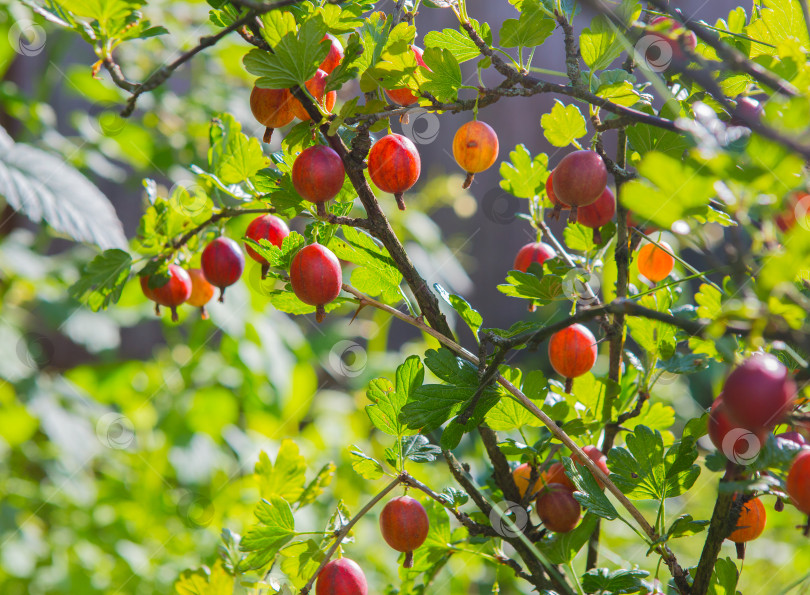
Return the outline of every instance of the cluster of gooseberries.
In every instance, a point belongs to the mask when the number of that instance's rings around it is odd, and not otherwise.
[[[535,511],[546,529],[558,533],[566,533],[571,531],[578,525],[581,515],[581,507],[573,495],[576,487],[572,480],[567,476],[563,463],[558,461],[549,464],[545,470],[538,472],[538,468],[528,463],[524,463],[513,469],[512,476],[522,498],[534,499]],[[588,445],[581,450],[608,476],[607,457],[594,446]],[[578,456],[573,455],[574,462],[583,463]],[[599,486],[604,487],[602,482],[597,479]]]
[[[410,569],[413,565],[413,552],[424,543],[429,531],[429,521],[426,511],[419,501],[406,495],[393,499],[387,503],[381,512],[379,520],[381,533],[387,544],[395,550],[405,554],[404,567]],[[346,557],[329,561],[317,575],[316,595],[367,595],[368,591],[366,578],[360,566]]]

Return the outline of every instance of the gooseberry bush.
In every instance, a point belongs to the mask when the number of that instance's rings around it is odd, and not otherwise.
[[[767,534],[766,507],[793,518],[795,547],[806,547],[810,501],[806,398],[810,344],[810,237],[806,206],[810,88],[808,23],[799,0],[757,0],[714,23],[700,22],[662,0],[498,0],[515,13],[495,32],[465,0],[346,1],[280,0],[209,0],[211,35],[140,82],[127,79],[128,61],[139,59],[136,40],[168,33],[144,21],[137,1],[35,3],[37,13],[80,34],[97,53],[92,75],[108,78],[128,94],[122,116],[135,112],[149,93],[225,37],[242,39],[241,66],[255,78],[253,88],[233,89],[262,128],[262,139],[246,134],[235,116],[221,112],[209,124],[207,163],[185,163],[197,177],[194,192],[182,187],[167,195],[146,180],[146,206],[128,250],[109,248],[88,263],[71,294],[94,310],[115,308],[126,286],[139,284],[146,299],[171,310],[171,325],[190,325],[217,295],[225,308],[238,308],[225,290],[245,280],[269,308],[331,326],[378,314],[418,329],[429,348],[400,357],[393,371],[367,385],[366,428],[384,445],[377,454],[347,443],[354,470],[367,485],[367,504],[352,511],[340,500],[326,515],[313,505],[329,491],[336,466],[309,469],[294,442],[285,439],[274,460],[262,453],[255,468],[262,492],[241,533],[223,527],[220,560],[203,560],[176,580],[178,593],[435,593],[450,556],[475,556],[490,566],[492,593],[503,583],[523,593],[734,593],[743,563],[721,553],[724,540],[734,542],[741,560],[747,543]],[[536,238],[503,264],[501,291],[516,322],[509,328],[490,327],[471,301],[432,282],[414,265],[397,220],[426,173],[416,142],[393,128],[425,112],[469,118],[458,130],[441,129],[440,140],[456,160],[464,187],[477,194],[477,174],[498,167],[501,188],[521,205],[510,230],[493,223],[487,235],[529,229]],[[542,133],[557,153],[533,155],[525,146],[503,147],[486,116],[522,98],[551,94],[558,100],[550,110],[523,124],[527,135]],[[709,368],[719,370],[716,391],[698,400],[715,404],[676,425],[673,409],[659,399],[662,385]],[[353,550],[353,531],[377,517],[383,543],[401,553],[400,568],[372,569]],[[630,528],[639,556],[626,563],[604,552],[605,535]],[[556,43],[565,53],[557,73],[533,67],[533,57]],[[440,13],[455,24],[440,31],[430,25]],[[696,556],[678,544],[700,540]],[[280,149],[270,154],[268,142],[281,137]],[[708,473],[710,489],[694,488]]]

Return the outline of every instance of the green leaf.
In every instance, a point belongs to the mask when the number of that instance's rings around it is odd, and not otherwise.
[[[574,494],[574,498],[584,507],[597,516],[610,520],[618,519],[618,513],[610,501],[605,495],[592,474],[587,468],[574,462],[572,458],[566,456],[562,461],[567,474],[573,481],[577,490]]]
[[[297,501],[299,508],[306,506],[316,501],[323,493],[326,487],[330,485],[333,477],[337,468],[333,462],[327,462],[309,484],[307,484]]]
[[[224,567],[222,560],[217,560],[212,568],[204,566],[197,570],[188,570],[183,572],[174,586],[175,590],[178,595],[232,595],[233,591],[233,577],[228,574]]]
[[[263,238],[258,242],[249,238],[244,238],[258,254],[267,260],[270,267],[276,268],[287,271],[290,268],[292,260],[297,252],[306,244],[305,238],[297,232],[293,231],[285,237],[280,248]]]
[[[418,433],[417,435],[404,437],[402,443],[403,456],[412,461],[422,463],[435,461],[441,454],[441,448],[435,445],[429,443],[428,438]]]
[[[541,279],[532,274],[519,271],[510,271],[506,278],[507,284],[498,285],[497,289],[508,296],[532,300],[542,305],[546,305],[556,300],[564,298],[563,279],[556,275],[546,274]]]
[[[542,152],[533,158],[524,144],[516,146],[515,150],[509,153],[510,161],[502,161],[500,167],[500,174],[503,179],[500,183],[501,188],[519,198],[532,199],[543,191],[549,174],[548,165],[548,156]]]
[[[324,556],[324,553],[318,542],[313,539],[295,542],[281,549],[279,553],[282,557],[280,565],[282,572],[291,579],[293,583],[298,589],[302,588],[317,569]]]
[[[555,99],[555,104],[550,113],[541,116],[541,124],[546,138],[553,146],[562,147],[572,144],[574,140],[582,137],[587,133],[586,122],[578,107],[572,104],[567,106]]]
[[[366,394],[372,405],[366,406],[365,410],[373,425],[384,433],[398,437],[411,432],[399,419],[402,408],[417,388],[423,385],[424,377],[424,368],[419,357],[414,355],[409,357],[396,370],[396,388],[387,378],[379,378],[372,380]]]
[[[754,13],[761,18],[751,18],[751,22],[745,29],[745,34],[756,40],[770,41],[774,44],[788,40],[794,40],[798,42],[805,48],[810,47],[810,40],[802,11],[801,2],[797,0],[754,0]],[[763,44],[753,43],[751,47],[750,57],[754,58],[760,55],[777,55],[777,49]]]
[[[551,564],[566,564],[572,561],[576,555],[588,541],[594,530],[599,519],[596,515],[590,514],[586,514],[584,518],[574,530],[567,533],[552,533],[550,538],[542,540],[537,545],[541,552],[545,554]]]
[[[346,83],[357,78],[360,71],[360,60],[364,50],[360,42],[359,34],[352,34],[349,38],[348,42],[344,50],[344,57],[335,69],[329,74],[326,85],[326,92],[340,89]],[[332,4],[328,6],[338,8]]]
[[[566,245],[572,250],[588,253],[594,249],[595,245],[593,241],[593,231],[592,229],[578,223],[569,223],[564,230],[564,240]]]
[[[241,132],[241,124],[230,114],[220,114],[219,121],[222,131],[221,136],[213,143],[209,152],[209,158],[213,167],[213,173],[225,184],[238,184],[253,176],[268,165],[268,161],[264,154],[258,138],[250,137]]]
[[[478,337],[478,332],[483,322],[483,316],[476,310],[463,298],[457,295],[448,293],[440,284],[436,283],[434,287],[441,298],[451,306],[468,325],[476,338]]]
[[[433,95],[440,101],[451,102],[458,100],[458,92],[462,82],[462,76],[459,64],[455,57],[449,50],[437,48],[428,48],[423,55],[423,59],[430,71],[424,73],[425,82],[421,85],[420,89]]]
[[[695,294],[694,300],[698,306],[697,311],[697,315],[701,318],[712,320],[718,319],[722,313],[722,294],[717,288],[708,284],[704,283],[699,286],[699,292]]]
[[[280,550],[295,537],[295,530],[294,519],[289,504],[282,497],[274,496],[268,500],[263,498],[254,512],[258,522],[251,527],[240,542],[240,549],[249,554],[243,563],[247,569],[255,570],[263,568],[269,564]]]
[[[382,465],[375,459],[365,454],[359,447],[352,445],[349,449],[352,462],[352,467],[362,478],[370,480],[375,480],[380,478],[385,474]]]
[[[81,277],[70,287],[69,292],[71,296],[85,304],[94,311],[105,309],[112,304],[117,303],[121,296],[124,287],[129,277],[132,261],[131,257],[127,252],[117,249],[105,250],[83,268]]]
[[[459,63],[461,63],[481,57],[480,51],[467,33],[454,29],[444,29],[441,31],[431,31],[426,34],[424,39],[426,48],[438,48],[450,51]],[[471,24],[487,44],[491,44],[492,36],[489,24],[485,22],[482,27],[476,20],[471,20]]]
[[[261,33],[267,43],[272,47],[277,46],[286,35],[290,34],[294,35],[297,31],[297,25],[293,13],[279,10],[274,10],[265,13],[260,17],[263,25]]]
[[[267,454],[262,451],[255,466],[255,471],[259,484],[261,496],[267,498],[278,496],[290,502],[294,502],[303,494],[306,477],[306,461],[300,454],[299,447],[292,440],[286,439],[282,441],[275,463],[271,462]]]
[[[695,521],[690,514],[685,514],[680,516],[672,523],[667,532],[667,538],[670,539],[682,537],[688,537],[700,533],[706,529],[710,521],[706,520]]]
[[[501,27],[499,35],[502,47],[508,48],[521,46],[526,47],[534,47],[542,44],[553,32],[556,26],[556,22],[540,9],[539,3],[531,2],[525,2],[522,7],[522,11],[519,19],[506,19]]]
[[[715,564],[708,590],[708,595],[736,595],[739,572],[735,564],[731,558],[722,559],[718,558]]]
[[[486,422],[495,431],[510,431],[527,425],[535,427],[542,427],[543,423],[523,405],[511,397],[505,396],[487,413]],[[524,394],[542,408],[549,390],[548,382],[541,370],[533,370],[527,374],[523,380],[521,387]]]
[[[584,574],[581,581],[582,587],[585,593],[604,593],[617,594],[636,593],[646,588],[640,580],[649,576],[649,572],[641,570],[622,569],[611,572],[608,568],[594,568]]]
[[[622,186],[620,194],[621,203],[636,215],[642,221],[648,221],[661,228],[668,229],[677,221],[683,220],[692,215],[705,215],[710,200],[716,193],[714,189],[715,179],[706,175],[703,168],[698,167],[689,160],[685,161],[657,151],[647,153],[637,169],[644,180],[633,180]]]
[[[623,53],[624,47],[620,38],[611,26],[607,16],[599,15],[591,21],[590,27],[583,30],[580,36],[580,49],[583,59],[592,71],[605,69]]]
[[[244,56],[243,63],[248,72],[260,78],[254,83],[261,88],[280,89],[289,88],[295,85],[303,86],[312,77],[329,52],[330,42],[323,39],[327,29],[321,15],[315,15],[303,24],[297,34],[289,32],[282,36],[273,48],[274,54],[254,48]]]
[[[396,267],[387,250],[368,234],[354,228],[343,226],[341,230],[345,240],[335,238],[329,246],[338,258],[360,265],[352,273],[351,279],[352,285],[362,292],[372,296],[382,295],[385,303],[397,303],[402,299],[399,289],[402,279],[402,275]]]

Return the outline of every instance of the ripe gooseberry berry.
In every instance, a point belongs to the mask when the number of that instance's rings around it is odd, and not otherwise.
[[[344,56],[343,46],[335,36],[327,33],[322,40],[330,40],[330,46],[328,54],[320,66],[320,69],[329,74],[340,64]]]
[[[564,465],[560,462],[556,462],[549,466],[547,470],[543,472],[541,477],[544,486],[552,483],[561,484],[573,492],[577,489],[572,480],[566,475]]]
[[[255,218],[248,226],[245,233],[245,237],[258,242],[262,239],[266,240],[277,247],[281,248],[284,239],[289,235],[290,231],[286,223],[280,218],[270,214],[266,214]],[[255,261],[261,264],[262,270],[262,279],[266,276],[269,266],[265,258],[260,255],[247,243],[245,243],[245,248],[248,255]]]
[[[603,160],[596,152],[588,150],[579,150],[568,154],[563,158],[554,170],[552,178],[552,187],[556,199],[572,208],[571,220],[576,220],[576,208],[587,206],[595,202],[605,190],[607,183],[607,170]]]
[[[791,442],[800,447],[806,446],[808,444],[806,440],[803,435],[796,431],[790,431],[777,434],[775,438],[790,442]]]
[[[291,175],[293,185],[298,193],[308,201],[316,204],[319,216],[326,216],[325,203],[335,197],[340,191],[344,183],[345,171],[341,157],[331,148],[324,145],[316,145],[303,150],[297,157],[293,165]]]
[[[542,474],[535,470],[537,469],[528,463],[524,463],[516,467],[512,472],[512,476],[521,497],[524,497],[528,490],[532,495],[536,492],[541,480]],[[534,469],[535,479],[530,485],[531,478],[533,469]]]
[[[326,79],[328,75],[326,72],[319,68],[311,79],[306,82],[306,88],[320,106],[327,112],[331,112],[336,102],[336,91],[331,91],[326,94]],[[306,110],[303,105],[297,98],[292,97],[291,108],[293,115],[303,121],[311,120],[311,116]]]
[[[315,243],[304,247],[293,258],[290,269],[290,282],[297,297],[304,303],[316,306],[316,322],[322,322],[325,316],[325,305],[331,302],[339,295],[342,284],[342,273],[338,259],[329,249],[319,244]]]
[[[587,445],[581,448],[588,458],[596,464],[605,475],[611,475],[607,464],[607,456],[596,447],[592,445]],[[576,453],[572,455],[572,459],[581,465],[585,464]],[[604,484],[602,480],[594,476],[595,479],[600,488],[604,488]]]
[[[292,109],[293,96],[288,89],[265,89],[254,86],[250,96],[250,108],[256,120],[266,128],[262,142],[269,143],[272,137],[273,130],[287,125],[295,118]]]
[[[368,595],[368,588],[366,578],[359,565],[351,559],[345,558],[329,561],[318,574],[315,595]]]
[[[175,323],[178,319],[177,306],[187,301],[191,294],[192,288],[192,283],[188,273],[178,265],[170,264],[168,267],[168,280],[164,285],[157,287],[149,287],[149,275],[141,276],[140,280],[141,286],[145,296],[149,299],[153,300],[157,305],[162,305],[171,309],[171,318]],[[159,310],[156,306],[156,313],[159,314]]]
[[[187,302],[190,305],[200,309],[201,320],[207,320],[209,316],[205,307],[208,302],[212,299],[215,293],[215,289],[206,279],[201,269],[194,268],[187,271],[191,280],[192,286],[192,290]]]
[[[792,407],[796,394],[796,386],[785,365],[772,355],[763,353],[757,353],[746,360],[731,372],[725,382],[722,393],[730,418],[743,427],[756,433],[764,428],[769,429],[775,427]]]
[[[794,459],[789,470],[786,481],[786,490],[792,502],[798,510],[806,514],[810,515],[810,450],[803,449]]]
[[[411,188],[418,181],[421,171],[421,161],[419,153],[413,142],[406,137],[398,134],[388,134],[373,145],[368,156],[368,168],[370,176],[375,185],[385,192],[394,194],[400,210],[406,210],[403,193]]]
[[[600,228],[610,222],[614,218],[616,211],[616,202],[614,194],[607,186],[604,191],[596,201],[590,205],[578,209],[577,216],[577,222],[592,229],[594,242],[598,244],[602,242]]]
[[[540,242],[535,242],[523,246],[518,252],[514,262],[513,269],[526,272],[531,264],[536,262],[541,265],[548,259],[556,256],[555,250],[547,244]]]
[[[751,461],[757,456],[765,442],[765,431],[754,433],[747,429],[740,426],[730,419],[722,394],[712,403],[708,424],[708,434],[715,447],[727,457],[732,463],[743,464]]]
[[[650,20],[649,26],[664,29],[663,31],[653,31],[648,34],[660,41],[649,45],[650,51],[655,47],[658,51],[658,56],[644,56],[652,66],[666,69],[673,60],[682,61],[686,59],[682,44],[691,51],[695,51],[697,44],[697,37],[695,33],[687,29],[675,20],[665,16],[660,16]],[[664,50],[661,43],[666,44],[668,51]]]
[[[389,546],[398,551],[406,554],[403,568],[413,568],[413,551],[423,544],[428,534],[429,528],[429,522],[427,514],[423,506],[415,499],[408,496],[403,496],[389,501],[381,512],[379,522],[382,535]]]
[[[568,205],[560,201],[555,195],[553,187],[553,170],[548,177],[545,186],[547,196],[553,208],[551,219],[558,219],[560,211],[571,209]]]
[[[537,513],[546,528],[551,531],[559,533],[566,533],[572,531],[578,524],[581,513],[580,505],[573,496],[571,491],[563,485],[552,483],[543,487],[535,503]]]
[[[737,523],[734,530],[728,537],[729,540],[739,544],[754,540],[760,536],[764,530],[766,522],[766,512],[764,506],[759,498],[752,498],[743,504],[740,513]]]
[[[659,246],[652,243],[645,244],[639,251],[637,259],[637,264],[639,272],[651,282],[656,283],[666,278],[672,271],[674,267],[674,259],[671,255],[672,249],[668,243],[661,241]]]
[[[553,334],[549,341],[548,352],[551,365],[557,373],[566,378],[566,391],[570,393],[572,379],[587,373],[593,366],[596,360],[597,352],[596,338],[587,328],[580,324],[574,324]]]
[[[398,88],[398,89],[385,90],[387,96],[395,103],[402,106],[408,106],[417,103],[419,98],[408,88]],[[430,71],[423,59],[423,50],[417,46],[411,45],[410,47],[417,63],[417,68],[414,73],[420,68],[424,68]]]
[[[480,173],[493,165],[497,159],[499,148],[497,133],[487,124],[476,120],[464,124],[457,130],[453,142],[453,152],[454,158],[467,175],[462,187],[465,189],[470,187],[476,173]]]
[[[203,251],[201,259],[201,267],[204,275],[208,282],[220,289],[219,301],[224,302],[225,289],[238,281],[242,274],[245,263],[244,256],[237,242],[224,236],[220,236],[209,243]]]

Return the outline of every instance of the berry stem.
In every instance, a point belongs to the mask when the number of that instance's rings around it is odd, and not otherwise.
[[[220,288],[220,294],[218,300],[220,303],[224,303],[225,288],[223,287],[224,288]]]
[[[179,319],[179,318],[176,307],[175,306],[171,306],[171,320],[176,323]]]
[[[462,186],[463,189],[468,189],[471,185],[473,181],[475,174],[471,172],[468,172],[464,182]]]
[[[566,393],[570,394],[572,390],[573,386],[574,379],[569,377],[565,379],[565,384],[564,389]]]
[[[161,316],[160,305],[156,303],[154,309],[156,316]]]
[[[408,551],[405,555],[405,559],[403,565],[404,568],[409,569],[413,567],[414,558],[413,551]]]
[[[399,210],[403,211],[406,210],[406,206],[404,201],[404,197],[403,193],[397,193],[393,196],[395,196]]]
[[[736,547],[737,559],[742,560],[744,560],[745,556],[746,545],[743,541],[743,543],[735,543]]]
[[[562,210],[562,206],[559,204],[555,204],[551,214],[548,219],[555,220],[559,220]]]
[[[200,316],[202,320],[207,320],[209,319],[209,315],[205,306],[201,306],[203,307],[200,307]]]
[[[269,264],[266,263],[261,265],[261,279],[263,280],[266,278],[269,271]]]
[[[324,320],[326,313],[324,306],[325,305],[317,305],[316,308],[316,320],[319,324],[320,323]]]
[[[810,516],[808,516],[807,521],[803,529],[803,536],[806,537],[810,537]]]
[[[317,215],[322,218],[325,218],[327,215],[326,206],[325,208],[325,203],[318,203],[317,206]]]
[[[274,130],[274,128],[267,127],[264,132],[263,137],[263,139],[262,139],[264,143],[270,143],[271,141]]]
[[[601,244],[602,240],[601,228],[595,228],[593,231],[593,240],[595,244]]]
[[[572,206],[570,212],[570,214],[568,220],[571,223],[577,223],[578,207],[576,206]]]

